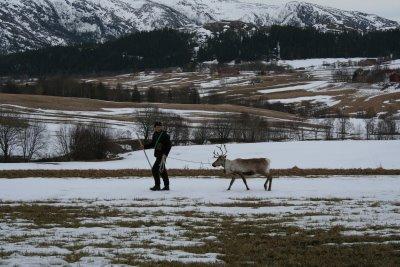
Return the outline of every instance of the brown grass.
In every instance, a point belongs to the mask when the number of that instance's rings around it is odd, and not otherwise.
[[[182,220],[176,221],[165,216],[163,221],[156,219],[148,221],[143,221],[144,214],[132,214],[120,209],[114,211],[106,206],[91,207],[85,206],[13,205],[0,205],[0,214],[11,224],[20,220],[32,222],[36,227],[43,229],[54,229],[58,227],[96,227],[111,228],[124,227],[145,229],[152,226],[161,227],[160,233],[167,233],[170,226],[174,226],[180,231],[179,238],[192,241],[203,240],[200,244],[193,246],[176,246],[162,245],[146,241],[136,244],[126,245],[125,240],[131,241],[136,236],[112,236],[120,240],[97,242],[90,244],[81,241],[91,240],[90,236],[86,238],[77,240],[71,237],[72,242],[62,242],[55,240],[51,230],[47,232],[49,240],[41,238],[42,242],[34,245],[38,247],[58,246],[71,250],[70,254],[63,256],[64,260],[70,263],[79,262],[82,257],[91,257],[102,256],[83,251],[83,247],[107,248],[115,255],[110,258],[113,264],[122,264],[142,266],[184,266],[184,263],[164,260],[160,257],[160,261],[151,261],[139,254],[131,253],[118,253],[118,249],[128,248],[141,248],[154,249],[159,252],[182,251],[195,254],[218,253],[217,259],[223,262],[211,264],[194,263],[188,266],[222,265],[233,266],[246,266],[250,265],[261,266],[399,266],[400,262],[399,252],[400,244],[396,243],[400,237],[393,235],[344,235],[343,232],[354,229],[341,226],[334,226],[327,229],[306,229],[286,224],[297,216],[320,216],[325,214],[314,212],[288,215],[283,218],[260,213],[256,216],[231,216],[224,214],[176,210],[171,215],[181,215],[186,217]],[[99,225],[82,224],[87,218],[100,219]],[[103,218],[130,218],[130,220],[104,222]],[[52,255],[23,252],[26,256],[31,255],[47,257]],[[0,258],[14,257],[10,254],[0,250]],[[379,225],[364,228],[378,230],[388,228]],[[145,216],[154,216],[155,213],[147,212]],[[29,242],[29,240],[16,240],[16,242]],[[29,225],[28,229],[36,228]]]
[[[142,169],[123,169],[119,170],[0,170],[0,178],[6,178],[10,179],[15,178],[45,177],[58,178],[66,178],[71,177],[90,178],[135,177],[151,177],[152,175],[150,170]],[[341,175],[348,176],[394,175],[400,175],[400,169],[385,169],[381,168],[373,169],[302,169],[295,167],[290,169],[273,169],[271,172],[273,177],[288,177],[297,176],[302,177],[325,176]],[[168,171],[170,176],[179,177],[225,177],[222,170],[204,169],[171,169]]]
[[[36,225],[30,228],[41,227],[45,227],[57,225],[63,227],[74,228],[82,226],[79,221],[83,217],[88,218],[111,217],[116,216],[120,213],[116,210],[106,209],[101,208],[87,209],[81,207],[65,207],[48,205],[26,204],[20,205],[0,205],[0,218],[4,218],[6,217],[14,221],[18,219],[26,220],[31,222]]]
[[[222,230],[218,237],[222,244],[220,245],[223,256],[221,258],[227,265],[241,266],[245,265],[280,266],[384,266],[394,266],[400,264],[400,259],[398,251],[400,245],[380,244],[370,244],[366,245],[359,242],[383,242],[385,238],[376,237],[354,236],[347,237],[340,234],[341,229],[338,227],[334,227],[328,230],[313,230],[309,231],[297,228],[289,227],[281,227],[280,232],[287,233],[282,236],[272,236],[267,234],[276,232],[280,227],[268,224],[260,224],[260,222],[249,222],[237,223],[227,219],[223,224]],[[346,242],[355,244],[351,246],[339,245]]]
[[[256,115],[264,116],[282,119],[299,119],[298,117],[287,113],[269,110],[254,108],[225,104],[220,105],[200,104],[188,104],[148,103],[116,102],[91,99],[67,97],[60,97],[36,95],[12,94],[6,94],[0,93],[0,104],[18,105],[30,108],[36,108],[71,111],[99,111],[103,108],[140,108],[148,106],[152,106],[167,109],[190,110],[225,112],[247,112]]]

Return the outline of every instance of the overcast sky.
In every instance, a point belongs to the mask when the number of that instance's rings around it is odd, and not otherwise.
[[[383,17],[390,19],[396,20],[400,22],[400,0],[301,0],[299,1],[314,3],[322,5],[334,7],[346,10],[353,10],[360,11],[368,13],[376,14]],[[290,0],[245,0],[251,2],[256,2],[273,3],[278,4],[284,2],[290,2]]]

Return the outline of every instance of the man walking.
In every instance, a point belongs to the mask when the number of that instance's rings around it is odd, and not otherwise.
[[[171,149],[172,145],[170,140],[170,136],[163,129],[162,122],[155,122],[154,127],[154,131],[151,143],[142,146],[142,149],[147,149],[154,148],[154,156],[157,158],[152,168],[152,172],[155,182],[155,186],[149,189],[155,191],[163,190],[165,191],[169,190],[169,180],[167,171],[165,165],[167,157]],[[160,183],[160,173],[163,180],[164,186],[161,190]]]

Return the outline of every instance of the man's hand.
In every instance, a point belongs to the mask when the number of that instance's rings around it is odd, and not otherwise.
[[[165,155],[163,155],[161,159],[160,166],[160,172],[163,172],[165,169],[166,160],[167,156]]]
[[[139,146],[141,147],[139,148],[143,150],[144,148],[144,146],[141,142]]]

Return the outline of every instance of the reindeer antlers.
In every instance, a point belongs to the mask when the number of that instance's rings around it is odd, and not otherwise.
[[[220,150],[220,153],[217,153],[214,149],[213,154],[214,158],[217,158],[221,156],[225,156],[227,155],[227,151],[226,146],[225,144],[221,145],[216,147]]]

